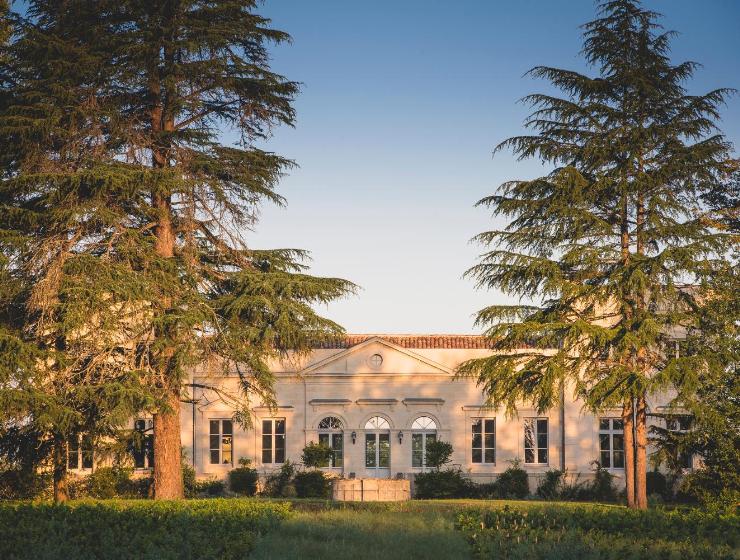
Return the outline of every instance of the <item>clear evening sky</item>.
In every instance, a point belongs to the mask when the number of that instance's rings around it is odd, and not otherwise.
[[[471,236],[493,226],[486,210],[472,205],[506,179],[531,177],[541,171],[537,162],[517,162],[509,153],[490,155],[496,143],[520,132],[528,109],[516,101],[525,94],[546,89],[546,84],[522,76],[534,64],[587,70],[578,54],[581,48],[580,24],[594,18],[594,4],[591,0],[485,1],[380,0],[373,2],[342,0],[268,0],[260,9],[279,28],[292,34],[294,43],[273,50],[273,68],[305,86],[295,105],[298,117],[296,129],[279,129],[265,147],[295,160],[301,166],[282,181],[279,190],[288,200],[287,208],[266,207],[256,231],[250,237],[254,247],[299,247],[312,251],[314,274],[346,277],[362,287],[357,296],[330,305],[324,312],[351,332],[440,333],[474,333],[473,313],[484,305],[507,300],[500,293],[478,291],[462,275],[475,261],[482,248],[469,243]],[[720,87],[740,87],[740,0],[649,0],[645,5],[664,14],[663,26],[680,32],[673,44],[674,61],[690,59],[704,64],[688,88],[693,94]],[[721,126],[731,141],[740,146],[740,98],[734,97],[724,111]]]

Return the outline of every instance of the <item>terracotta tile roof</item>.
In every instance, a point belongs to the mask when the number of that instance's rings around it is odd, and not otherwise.
[[[372,338],[378,337],[403,348],[422,349],[490,349],[490,341],[481,335],[433,334],[348,334],[341,337],[315,344],[316,349],[340,349],[349,348]]]

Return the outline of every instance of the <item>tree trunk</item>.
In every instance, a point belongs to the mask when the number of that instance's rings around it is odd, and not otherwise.
[[[168,397],[168,408],[159,410],[154,416],[154,456],[155,460],[153,472],[154,480],[154,499],[176,499],[184,497],[181,464],[180,411],[180,402],[179,393],[175,389]]]
[[[159,338],[171,339],[164,345],[157,357],[158,376],[167,394],[167,404],[154,414],[154,499],[178,499],[183,497],[182,465],[180,427],[180,380],[173,359],[175,353],[171,333],[160,331],[155,334]],[[165,102],[171,102],[170,97],[162,94],[162,77],[160,73],[160,44],[152,53],[151,65],[148,70],[149,94],[151,101],[150,119],[153,144],[152,151],[152,165],[156,170],[170,167],[170,138],[159,138],[162,132],[172,132],[174,128],[174,115]],[[159,257],[170,259],[174,257],[176,240],[173,224],[173,212],[170,193],[152,192],[152,204],[157,213],[158,222],[154,229],[155,251]],[[163,313],[167,313],[172,304],[170,297],[164,297],[160,303]],[[172,56],[171,48],[164,44],[165,62],[170,63]],[[172,15],[167,11],[165,21],[168,17]]]
[[[53,451],[53,495],[55,504],[60,504],[66,502],[69,498],[67,484],[67,446],[65,441],[60,437],[55,437]]]
[[[178,499],[184,497],[182,479],[180,423],[180,388],[178,376],[173,367],[172,359],[175,353],[173,347],[169,346],[162,349],[158,358],[159,378],[163,380],[164,388],[167,392],[167,403],[154,416],[154,499]],[[153,194],[153,203],[159,214],[159,222],[155,229],[155,249],[160,257],[173,258],[175,241],[173,231],[169,198]],[[161,303],[165,312],[171,304],[170,298],[164,298]],[[168,333],[158,331],[158,336],[167,338]]]
[[[624,462],[627,504],[629,508],[636,508],[635,493],[635,458],[633,412],[633,407],[632,398],[624,402],[622,413],[624,440],[624,451],[625,455]]]
[[[636,434],[636,465],[635,478],[636,504],[638,509],[647,509],[648,506],[647,501],[646,476],[647,470],[647,436],[646,403],[645,396],[643,395],[636,400],[635,430]]]

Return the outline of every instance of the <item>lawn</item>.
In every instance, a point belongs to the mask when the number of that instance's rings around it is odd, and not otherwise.
[[[739,516],[708,515],[696,509],[631,511],[621,506],[596,504],[523,501],[452,500],[418,501],[401,503],[372,503],[336,504],[306,501],[293,502],[295,513],[276,532],[270,533],[258,541],[252,557],[261,560],[291,558],[374,560],[449,558],[532,560],[553,560],[577,558],[583,560],[740,560],[737,547],[740,531]]]
[[[258,542],[252,558],[259,560],[272,560],[298,558],[317,560],[343,559],[362,560],[426,559],[435,558],[443,559],[472,558],[471,549],[462,533],[455,530],[455,517],[453,512],[431,507],[414,508],[395,505],[386,506],[369,504],[343,508],[332,507],[325,509],[296,505],[297,512],[276,531],[268,534]]]
[[[156,558],[281,559],[304,558],[314,560],[345,558],[352,560],[439,559],[553,560],[576,558],[583,560],[738,560],[740,524],[738,515],[714,515],[692,510],[634,512],[620,506],[523,501],[444,500],[395,503],[336,503],[318,500],[214,499],[176,502],[154,502],[143,500],[82,501],[59,507],[37,503],[0,503],[0,559]]]

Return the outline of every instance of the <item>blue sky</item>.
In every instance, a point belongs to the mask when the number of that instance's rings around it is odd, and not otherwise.
[[[260,10],[279,28],[292,34],[294,43],[273,50],[273,68],[305,85],[295,104],[298,117],[295,129],[279,129],[265,147],[295,160],[301,166],[282,181],[279,191],[289,200],[287,208],[266,207],[250,242],[256,247],[299,247],[312,251],[312,273],[347,278],[362,286],[357,296],[330,305],[322,311],[352,332],[474,332],[473,315],[478,308],[507,299],[499,293],[478,291],[461,274],[474,263],[482,248],[469,244],[469,238],[493,225],[486,211],[472,205],[506,179],[532,177],[540,170],[537,162],[517,162],[508,154],[490,155],[495,144],[520,132],[528,109],[516,100],[546,86],[522,75],[537,64],[587,70],[578,54],[582,45],[579,25],[594,18],[594,3],[590,0],[494,1],[378,0],[371,2],[340,0],[268,0]],[[705,65],[688,87],[695,94],[718,87],[740,87],[740,3],[733,0],[650,0],[645,5],[664,14],[663,25],[680,32],[673,45],[674,60],[692,59]],[[740,98],[735,97],[724,110],[722,129],[736,145],[740,140]]]

